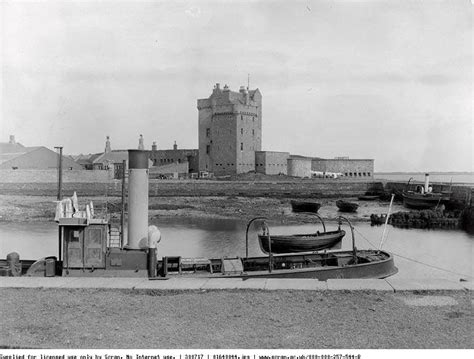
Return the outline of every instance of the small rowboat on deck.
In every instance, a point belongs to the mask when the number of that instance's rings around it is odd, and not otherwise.
[[[321,233],[317,232],[312,234],[278,235],[271,236],[271,245],[273,253],[282,253],[305,252],[317,251],[325,249],[332,248],[340,243],[345,234],[344,229]],[[258,235],[259,239],[260,247],[263,252],[268,253],[269,249],[269,237],[264,235]]]
[[[319,215],[315,215],[322,222],[323,228],[323,232],[318,231],[314,233],[306,234],[280,235],[272,235],[271,237],[267,234],[258,235],[259,242],[261,250],[265,253],[269,253],[271,248],[271,253],[283,253],[304,252],[308,252],[322,250],[332,248],[339,244],[344,236],[346,232],[339,227],[337,230],[331,231],[327,231],[323,220]],[[269,241],[271,241],[271,247],[269,242]]]

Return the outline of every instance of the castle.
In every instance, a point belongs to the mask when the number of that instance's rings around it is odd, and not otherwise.
[[[212,93],[209,98],[197,100],[198,118],[199,156],[198,163],[200,172],[210,172],[217,176],[246,173],[252,171],[270,175],[279,174],[300,177],[325,177],[329,174],[339,177],[373,177],[374,159],[350,159],[346,157],[338,157],[334,159],[326,159],[291,155],[287,152],[267,151],[262,151],[262,95],[259,89],[252,90],[241,85],[239,92],[232,91],[226,84],[222,90],[218,82],[214,87]]]
[[[239,92],[231,91],[227,85],[222,89],[216,84],[210,97],[206,99],[200,99],[196,102],[199,113],[199,170],[212,172],[216,175],[223,175],[231,173],[239,174],[255,170],[255,151],[261,151],[262,135],[262,97],[259,90],[250,90],[241,85]]]

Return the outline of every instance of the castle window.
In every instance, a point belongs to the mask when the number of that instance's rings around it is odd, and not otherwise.
[[[207,145],[206,148],[206,154],[209,154],[210,152],[210,145]]]
[[[206,137],[210,137],[211,131],[211,129],[210,128],[206,128]]]
[[[240,150],[243,151],[243,143],[241,143],[240,146]]]
[[[241,128],[241,135],[243,135],[243,128]]]
[[[255,134],[255,132],[253,128],[252,130],[252,136],[256,135]]]

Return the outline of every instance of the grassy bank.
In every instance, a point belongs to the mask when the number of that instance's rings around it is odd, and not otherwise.
[[[319,292],[286,290],[278,291],[245,290],[193,291],[79,290],[53,289],[1,289],[2,304],[0,308],[2,323],[0,330],[0,346],[27,348],[277,348],[411,348],[473,348],[472,325],[472,298],[470,292],[405,293],[330,291]],[[409,303],[424,303],[420,307]],[[448,305],[436,305],[437,301]]]

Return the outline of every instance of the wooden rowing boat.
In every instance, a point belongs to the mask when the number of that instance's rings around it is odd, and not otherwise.
[[[317,213],[321,205],[320,203],[312,201],[303,201],[291,200],[290,202],[292,207],[292,211],[295,212],[306,212]]]
[[[332,248],[339,244],[344,236],[346,232],[339,227],[337,230],[331,231],[326,231],[326,227],[324,221],[319,215],[315,214],[316,217],[322,222],[323,232],[318,231],[314,233],[306,234],[280,235],[272,235],[271,237],[267,234],[259,234],[258,236],[260,248],[264,253],[268,253],[270,250],[270,245],[269,241],[271,241],[271,251],[274,253],[310,252]]]
[[[342,213],[343,212],[356,212],[357,210],[359,205],[356,203],[342,200],[338,200],[337,202],[336,200],[336,205]]]
[[[373,201],[378,199],[381,197],[378,195],[362,195],[358,197],[359,200],[368,201]]]
[[[315,251],[332,248],[340,243],[345,234],[345,230],[337,230],[322,233],[318,232],[310,234],[280,235],[275,235],[271,236],[271,245],[273,253],[281,253],[302,252]],[[258,235],[261,250],[265,253],[269,252],[269,237],[264,235]]]

